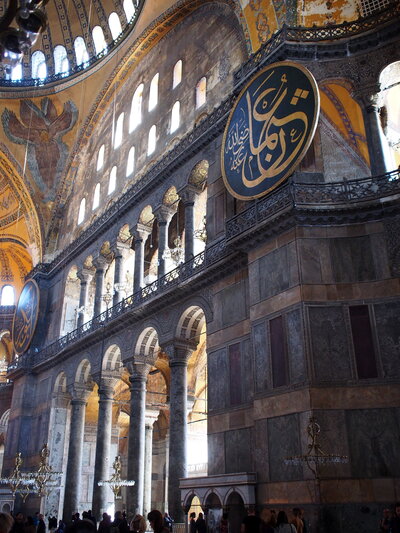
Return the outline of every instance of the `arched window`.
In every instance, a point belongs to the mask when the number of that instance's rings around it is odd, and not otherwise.
[[[135,14],[135,12],[136,10],[132,0],[124,0],[123,4],[123,8],[125,12],[126,17],[128,21],[128,22],[132,19]]]
[[[47,75],[47,68],[45,60],[45,56],[43,52],[39,51],[35,51],[32,55],[32,64],[31,62],[32,70],[32,79],[39,79],[44,80]]]
[[[108,195],[115,191],[116,187],[116,180],[117,172],[117,168],[115,165],[111,170],[109,178],[108,193]]]
[[[104,159],[105,145],[102,145],[99,150],[98,154],[97,165],[96,170],[98,171],[102,168],[104,163]]]
[[[154,152],[156,145],[156,127],[154,124],[150,129],[148,137],[148,152],[147,150],[148,155],[152,154]]]
[[[76,59],[76,62],[77,66],[87,63],[89,60],[89,56],[84,39],[80,36],[79,36],[75,39],[74,43],[74,47]]]
[[[92,35],[95,47],[96,55],[103,51],[103,50],[107,48],[107,46],[102,28],[99,26],[95,26],[92,31]]]
[[[171,113],[171,121],[170,132],[172,133],[177,130],[180,124],[180,102],[176,101],[173,106]]]
[[[199,81],[196,87],[196,108],[200,107],[206,103],[206,94],[207,82],[206,77],[202,77]]]
[[[157,73],[153,78],[151,82],[150,88],[149,99],[149,103],[148,110],[150,111],[156,107],[158,102],[158,88],[159,74]]]
[[[78,217],[78,225],[82,223],[85,217],[86,202],[86,198],[82,198],[80,205]]]
[[[111,33],[114,41],[115,40],[116,40],[118,36],[122,33],[122,29],[120,20],[118,15],[116,12],[112,12],[110,15],[108,20]]]
[[[22,65],[20,62],[19,64],[12,68],[11,75],[11,80],[14,81],[18,81],[22,79]]]
[[[172,87],[173,89],[181,83],[182,79],[182,60],[179,60],[175,65],[173,71],[173,83]]]
[[[126,173],[126,177],[130,176],[133,172],[134,171],[135,157],[135,148],[133,145],[130,149],[128,156],[127,162]]]
[[[64,46],[58,44],[54,49],[54,62],[55,74],[65,73],[66,75],[69,71],[69,62],[67,56],[67,52]]]
[[[129,132],[131,132],[141,123],[142,117],[142,100],[144,84],[140,84],[137,88],[132,99],[130,117]]]
[[[97,183],[94,192],[93,199],[92,210],[94,210],[99,206],[100,202],[100,183]]]
[[[123,127],[124,113],[121,113],[118,118],[117,121],[115,129],[114,140],[114,149],[118,148],[121,145],[123,136]]]
[[[1,301],[0,305],[5,306],[10,306],[15,304],[15,293],[14,288],[10,285],[5,285],[2,290],[1,295]]]

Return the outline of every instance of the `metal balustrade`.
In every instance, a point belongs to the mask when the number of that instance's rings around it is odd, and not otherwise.
[[[398,169],[379,176],[347,181],[318,184],[296,183],[287,183],[269,195],[257,201],[246,209],[226,222],[226,238],[228,242],[263,221],[270,220],[279,213],[283,212],[290,207],[304,208],[309,207],[317,210],[322,207],[334,209],[339,207],[364,204],[376,200],[381,202],[385,198],[392,200],[396,195],[400,195],[400,170]]]

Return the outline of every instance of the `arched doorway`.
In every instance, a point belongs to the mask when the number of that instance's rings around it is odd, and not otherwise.
[[[240,533],[241,528],[241,524],[246,514],[246,512],[243,500],[240,494],[233,490],[229,495],[226,502],[226,508],[228,515],[229,529],[230,533]]]

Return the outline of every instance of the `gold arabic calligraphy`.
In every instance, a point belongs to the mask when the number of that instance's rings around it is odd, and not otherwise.
[[[280,117],[279,109],[287,98],[291,98],[290,104],[295,107],[300,98],[306,99],[309,92],[298,88],[290,96],[285,72],[280,78],[279,86],[271,87],[266,85],[276,71],[272,70],[260,86],[251,95],[249,89],[246,93],[247,117],[244,109],[240,107],[240,117],[232,126],[228,133],[225,149],[230,170],[236,172],[241,170],[241,179],[246,188],[254,188],[268,178],[273,178],[289,167],[303,147],[308,128],[308,117],[304,111],[295,111]],[[261,124],[261,129],[257,127]]]

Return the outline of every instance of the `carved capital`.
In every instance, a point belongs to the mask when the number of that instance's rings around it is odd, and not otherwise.
[[[95,268],[96,268],[96,272],[99,271],[104,271],[108,263],[107,259],[104,256],[100,255],[99,256],[93,259],[92,262]]]
[[[187,340],[176,339],[171,341],[163,343],[162,348],[163,352],[168,356],[170,366],[182,365],[186,365],[190,357],[197,346],[197,343]]]
[[[352,96],[368,111],[374,111],[379,109],[381,102],[382,97],[380,93],[380,83],[375,83],[370,85],[365,85],[356,89],[352,92]]]
[[[152,227],[141,223],[137,223],[133,228],[130,228],[130,232],[133,237],[135,241],[145,241],[150,234],[152,230]]]
[[[130,361],[125,364],[130,374],[129,379],[132,385],[135,382],[146,382],[148,374],[151,368],[151,365],[144,361]]]
[[[114,395],[114,390],[120,376],[115,373],[110,372],[106,374],[95,374],[92,376],[94,381],[98,384],[98,392],[100,400],[112,399]]]
[[[76,383],[68,388],[70,394],[72,398],[71,400],[71,404],[81,404],[86,405],[88,399],[93,388],[92,383],[83,385],[84,384],[78,384]]]
[[[167,206],[163,204],[162,204],[154,210],[154,214],[159,224],[168,224],[177,210],[177,204],[175,204],[171,206]]]
[[[202,190],[191,184],[187,184],[187,185],[178,191],[178,193],[185,207],[187,206],[194,205],[195,200],[198,195],[199,195],[201,191]]]
[[[79,280],[80,278],[81,283],[90,283],[91,280],[93,276],[93,272],[90,270],[86,268],[83,268],[77,272],[77,276]]]
[[[152,427],[157,419],[159,415],[160,411],[158,410],[146,409],[145,414],[145,426],[148,427]]]
[[[128,243],[124,243],[117,241],[115,242],[114,242],[110,248],[113,254],[115,259],[119,258],[123,258],[126,253],[130,248],[130,244]]]
[[[66,408],[68,407],[71,400],[71,396],[67,393],[59,392],[55,392],[53,395],[53,407],[56,408]]]

